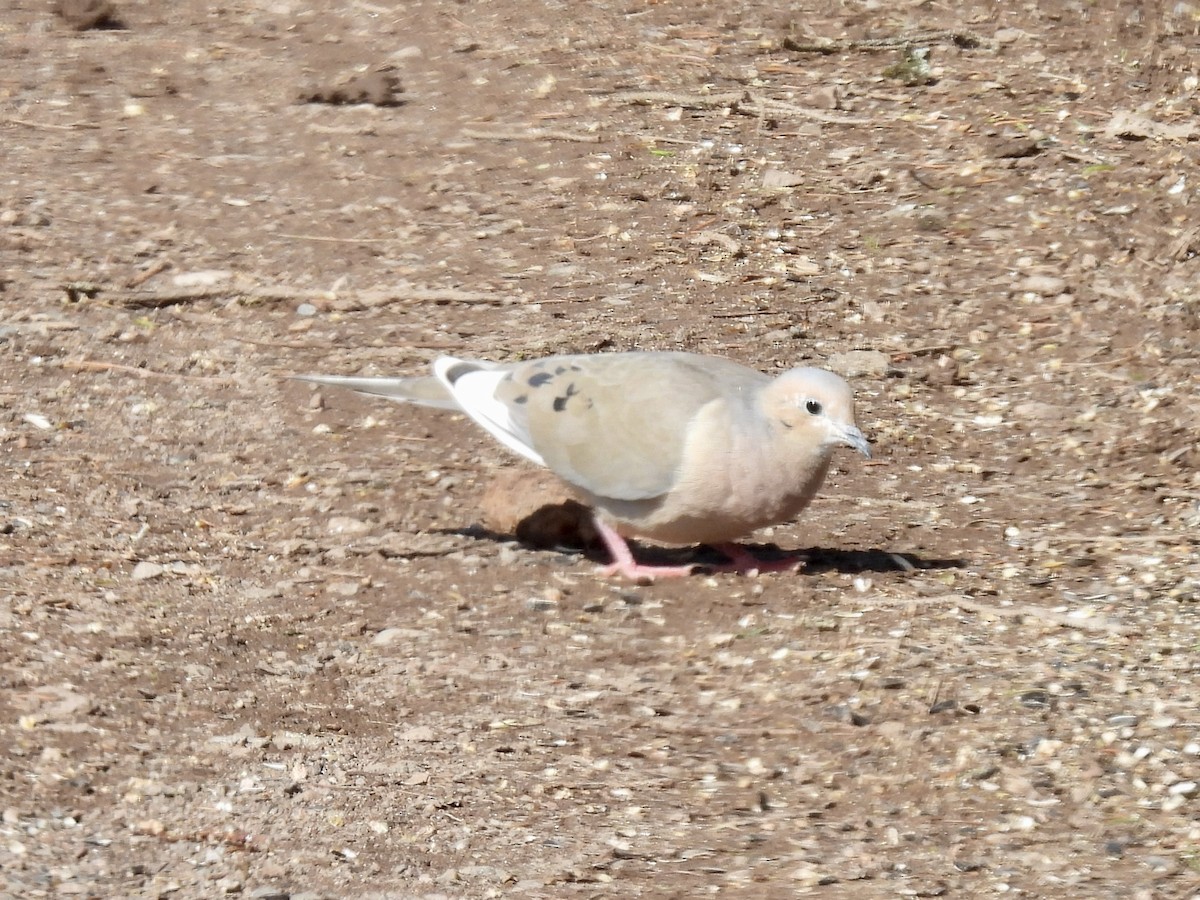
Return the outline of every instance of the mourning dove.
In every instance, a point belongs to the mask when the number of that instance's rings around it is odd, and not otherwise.
[[[817,368],[795,368],[774,378],[726,359],[681,352],[628,352],[590,355],[562,355],[511,364],[443,357],[433,363],[431,376],[384,378],[304,375],[298,379],[400,401],[464,412],[511,451],[557,474],[592,511],[597,529],[614,560],[607,573],[638,579],[687,574],[693,566],[663,567],[637,564],[625,540],[630,536],[675,544],[711,544],[731,558],[735,572],[767,568],[734,541],[757,529],[791,520],[809,504],[825,479],[835,447],[848,446],[870,457],[869,443],[855,421],[852,387],[839,376]]]

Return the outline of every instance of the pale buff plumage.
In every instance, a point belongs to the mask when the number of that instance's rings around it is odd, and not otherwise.
[[[820,369],[798,367],[773,378],[726,359],[676,352],[635,352],[560,356],[509,364],[442,357],[433,364],[434,375],[403,378],[300,376],[302,380],[342,387],[403,402],[461,410],[513,451],[557,474],[594,510],[597,526],[614,557],[613,571],[632,577],[683,573],[688,567],[665,569],[636,565],[623,538],[636,536],[676,544],[713,543],[736,559],[738,569],[753,568],[756,562],[728,544],[759,528],[791,520],[810,503],[825,478],[835,447],[848,446],[870,456],[869,445],[855,421],[852,389],[841,377]]]

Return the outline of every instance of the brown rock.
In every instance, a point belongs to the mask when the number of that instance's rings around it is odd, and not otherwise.
[[[117,24],[115,5],[109,0],[59,0],[55,5],[55,12],[72,28],[78,31],[82,31],[98,27]]]
[[[495,533],[515,535],[522,542],[539,547],[555,547],[562,546],[583,547],[596,543],[598,539],[588,508],[577,501],[561,481],[545,470],[507,469],[497,473],[480,502],[484,525]]]

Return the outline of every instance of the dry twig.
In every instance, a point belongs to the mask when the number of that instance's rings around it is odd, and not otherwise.
[[[1002,618],[1028,618],[1064,628],[1119,634],[1128,634],[1132,630],[1103,616],[1084,618],[1029,604],[1015,604],[1008,606],[984,603],[960,594],[946,594],[923,597],[872,598],[872,602],[882,605],[897,606],[931,606],[941,604],[952,605],[970,612]]]
[[[4,123],[35,129],[70,131],[78,129],[97,129],[101,126],[97,124],[84,122],[78,122],[65,124],[49,123],[40,123],[14,117],[8,117]]]
[[[519,129],[494,129],[490,130],[471,128],[466,128],[461,132],[464,137],[481,140],[510,141],[533,140],[553,140],[569,142],[599,143],[601,139],[600,134],[573,132],[564,130],[530,127]]]
[[[162,378],[176,380],[185,380],[227,384],[232,383],[233,379],[222,377],[194,375],[164,372],[127,365],[93,360],[67,360],[62,363],[62,368],[71,371],[112,371],[137,376],[143,378]]]
[[[802,117],[829,124],[848,125],[868,125],[872,120],[838,115],[826,111],[771,99],[755,97],[748,92],[727,92],[716,94],[689,94],[670,92],[651,91],[647,92],[619,92],[610,96],[614,101],[635,105],[658,105],[697,109],[710,109],[726,107],[735,112],[760,117],[775,115]]]
[[[513,301],[503,295],[490,292],[474,292],[451,288],[436,288],[402,285],[394,288],[357,291],[336,291],[296,288],[280,285],[252,286],[216,285],[161,291],[138,291],[114,286],[80,282],[62,285],[71,301],[100,297],[118,306],[137,309],[158,309],[207,299],[238,298],[252,302],[307,302],[315,304],[336,305],[339,310],[348,311],[380,307],[395,303],[467,304],[504,305]]]
[[[870,52],[902,48],[911,46],[943,43],[957,46],[964,49],[972,49],[984,46],[991,47],[992,43],[970,32],[951,30],[939,30],[892,37],[871,39],[850,39],[840,40],[828,39],[802,42],[786,37],[781,44],[782,49],[797,52],[827,55],[850,51],[863,51]]]
[[[1078,618],[1054,610],[1027,604],[1004,606],[983,603],[961,595],[947,595],[940,598],[930,598],[930,600],[940,599],[951,603],[963,609],[980,614],[1011,618],[1029,618],[1066,628],[1073,628],[1086,631],[1101,631],[1116,634],[1127,634],[1129,629],[1102,616],[1091,618]]]
[[[127,280],[125,286],[130,289],[137,288],[158,274],[172,267],[172,263],[166,259],[159,259],[142,271],[134,275]]]

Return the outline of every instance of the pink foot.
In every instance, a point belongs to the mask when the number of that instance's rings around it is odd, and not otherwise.
[[[723,543],[712,546],[730,559],[729,563],[713,567],[714,572],[750,575],[773,572],[793,572],[807,561],[803,556],[795,555],[781,559],[768,561],[760,560],[740,544],[732,543]]]
[[[648,566],[637,563],[626,541],[611,527],[596,517],[595,522],[596,527],[614,561],[600,570],[603,575],[607,577],[618,575],[638,582],[655,580],[657,578],[682,577],[690,575],[696,567],[692,565],[678,566]]]

